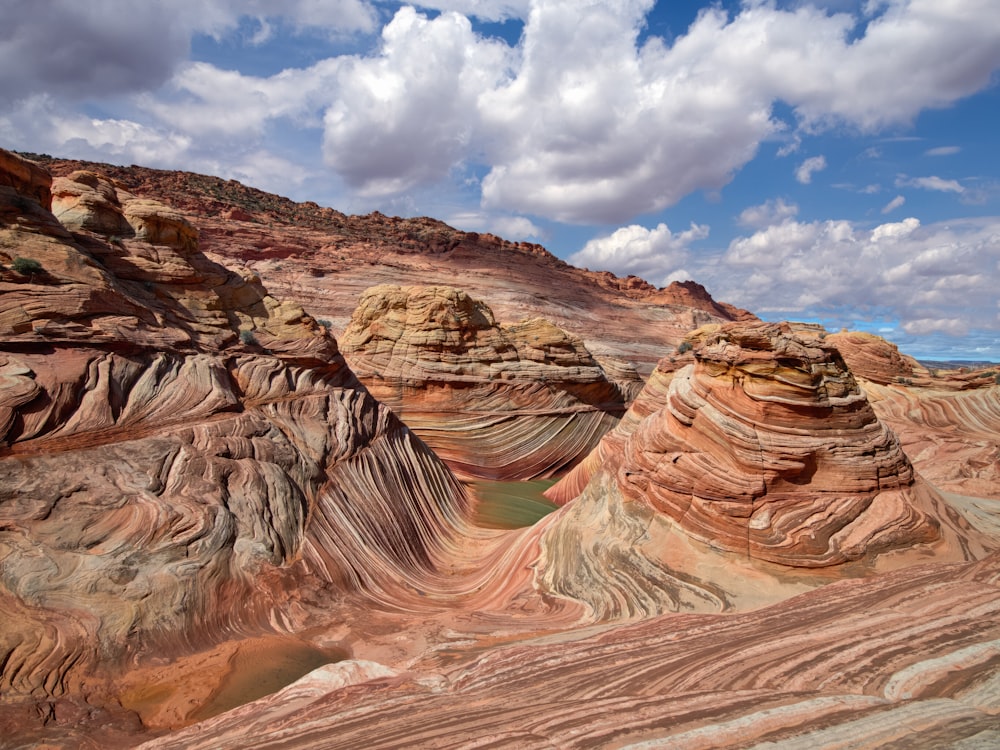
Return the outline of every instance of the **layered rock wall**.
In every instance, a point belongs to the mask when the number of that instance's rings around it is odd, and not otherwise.
[[[625,392],[634,380],[621,387],[612,381],[579,339],[539,318],[507,326],[498,325],[490,308],[461,291],[445,287],[401,287],[384,285],[370,289],[363,297],[339,343],[354,371],[376,397],[389,406],[462,477],[512,480],[552,476],[570,467],[589,452],[625,410]]]
[[[6,267],[0,280],[0,595],[6,616],[0,622],[0,720],[17,701],[89,700],[114,705],[116,677],[153,656],[165,660],[250,633],[295,631],[309,615],[351,592],[377,598],[385,580],[434,576],[448,546],[462,531],[469,512],[464,491],[444,465],[356,380],[327,331],[297,307],[271,298],[256,279],[239,276],[201,255],[193,226],[175,210],[127,195],[101,176],[74,174],[57,184],[55,204],[70,226],[62,226],[39,200],[44,181],[36,168],[3,153],[17,168],[6,181],[32,190],[0,193],[0,261],[28,256],[42,267],[28,275]]]
[[[604,615],[632,615],[674,609],[728,609],[787,595],[809,579],[794,570],[842,565],[857,560],[910,559],[927,553],[954,560],[986,553],[990,543],[945,504],[939,495],[915,474],[895,435],[879,419],[834,348],[813,337],[802,338],[788,325],[732,323],[692,334],[694,364],[664,360],[622,424],[579,468],[548,493],[569,505],[545,533],[539,576],[544,587],[585,602]],[[742,581],[724,570],[742,567]]]

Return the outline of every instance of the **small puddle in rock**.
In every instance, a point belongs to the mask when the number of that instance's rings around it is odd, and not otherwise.
[[[473,519],[476,525],[488,528],[505,529],[512,529],[530,526],[559,507],[545,498],[542,493],[554,484],[556,480],[531,480],[529,481],[474,481],[467,484],[471,495],[476,499]]]
[[[208,702],[203,705],[188,717],[192,721],[201,721],[280,690],[320,666],[342,660],[345,654],[332,650],[323,650],[298,641],[278,640],[262,643],[258,641],[241,644],[229,662],[229,670]]]

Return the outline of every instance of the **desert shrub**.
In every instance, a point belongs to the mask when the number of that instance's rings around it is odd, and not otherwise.
[[[253,346],[257,345],[257,341],[255,336],[253,332],[249,330],[242,330],[240,333],[240,340],[244,345]]]
[[[677,347],[677,351],[679,354],[683,354],[691,350],[693,346],[690,342],[684,341]]]
[[[324,319],[320,319],[317,321],[319,325],[326,329],[332,329],[332,322],[328,320]]]
[[[41,263],[37,260],[18,256],[12,260],[11,268],[20,275],[30,275],[42,272],[43,268]]]

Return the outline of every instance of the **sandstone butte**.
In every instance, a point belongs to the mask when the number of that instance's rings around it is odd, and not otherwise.
[[[366,290],[339,343],[354,372],[377,399],[391,408],[459,477],[512,480],[551,477],[573,466],[595,447],[601,436],[616,424],[640,379],[636,373],[620,384],[613,382],[579,339],[539,317],[504,326],[498,325],[491,308],[462,291],[446,287],[405,287],[382,285]]]
[[[1000,742],[1000,494],[996,473],[1000,391],[987,373],[931,373],[880,339],[767,323],[703,297],[694,284],[667,291],[561,267],[540,249],[461,234],[432,221],[350,216],[281,201],[213,178],[47,161],[59,176],[0,150],[0,654],[0,746],[90,748],[453,748],[988,747]],[[568,421],[576,413],[611,416],[624,400],[629,409],[574,468],[549,492],[563,506],[530,527],[505,531],[476,527],[473,499],[442,458],[474,475],[477,460],[435,407],[470,406],[473,425],[495,408],[501,422],[532,424],[531,404]],[[342,321],[345,358],[321,316],[350,291],[357,312]],[[209,222],[182,187],[215,186],[227,207]],[[547,307],[535,276],[545,267],[570,289]],[[500,259],[490,295],[455,284]],[[332,250],[308,255],[323,233],[356,270],[340,273]],[[285,265],[244,254],[261,239],[290,244],[256,249]],[[362,267],[371,280],[393,282],[361,297]],[[259,200],[266,214],[232,204],[232,195]],[[624,361],[647,377],[640,394]],[[555,441],[566,467],[573,451]]]

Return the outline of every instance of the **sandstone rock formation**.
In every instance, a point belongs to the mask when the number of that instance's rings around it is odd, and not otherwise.
[[[6,150],[0,149],[0,188],[4,197],[4,203],[8,204],[12,201],[17,201],[17,196],[21,196],[47,210],[51,208],[51,174],[34,162],[20,157]]]
[[[1000,591],[1000,498],[995,471],[997,388],[982,374],[938,377],[872,340],[800,326],[759,324],[690,283],[656,290],[643,282],[570,269],[536,246],[459,232],[432,220],[355,217],[262,194],[233,182],[133,168],[89,169],[65,161],[54,183],[37,165],[0,153],[0,745],[81,748],[274,747],[712,747],[977,746],[996,741]],[[624,417],[550,493],[564,506],[530,527],[508,530],[475,528],[472,500],[431,446],[466,475],[546,474],[574,463],[634,397]],[[366,295],[342,344],[369,387],[362,387],[331,334],[355,307],[361,284],[397,281]],[[299,301],[314,297],[332,327],[268,293],[254,268]],[[747,317],[687,335],[689,326]],[[266,687],[289,661],[298,669]],[[651,375],[639,395],[637,370]]]
[[[305,305],[314,316],[329,322],[339,338],[365,290],[379,284],[432,286],[445,283],[483,301],[504,325],[539,316],[579,338],[596,358],[610,357],[628,363],[646,377],[664,352],[676,346],[688,331],[706,323],[754,318],[750,313],[712,299],[706,290],[695,282],[672,283],[661,290],[635,276],[620,278],[606,272],[593,272],[570,266],[534,243],[506,241],[492,234],[460,231],[433,219],[388,217],[377,212],[364,216],[351,216],[311,203],[296,203],[237,183],[208,176],[135,167],[119,167],[48,158],[44,163],[59,177],[86,170],[111,177],[120,192],[168,203],[197,220],[201,251],[231,267],[243,267],[260,278],[275,297]]]
[[[356,374],[375,397],[392,408],[461,477],[511,480],[554,476],[585,456],[615,423],[625,408],[625,394],[615,385],[579,339],[539,318],[505,326],[498,325],[490,308],[461,291],[446,287],[403,287],[382,284],[365,292],[339,344]]]
[[[927,370],[914,359],[901,353],[896,346],[876,335],[859,331],[842,331],[826,337],[828,342],[837,348],[854,375],[875,383],[886,384],[928,375]]]
[[[932,386],[918,387],[866,385],[878,415],[899,435],[901,443],[920,473],[941,490],[968,496],[992,498],[997,497],[1000,477],[1000,387],[991,383],[992,378],[980,378],[980,387],[972,387],[972,382],[964,378],[959,379],[957,389],[948,378],[940,378]]]
[[[191,225],[174,210],[120,193],[105,179],[85,173],[59,185],[57,195],[91,196],[68,210],[75,233],[63,227],[37,198],[45,193],[35,169],[0,151],[14,167],[3,173],[6,182],[32,187],[26,194],[6,187],[0,195],[0,261],[6,266],[14,254],[40,262],[42,269],[29,277],[7,268],[0,279],[0,606],[0,726],[8,738],[66,716],[101,723],[118,701],[118,679],[145,660],[173,658],[237,636],[295,630],[312,607],[320,610],[353,590],[377,595],[383,570],[433,574],[448,544],[460,533],[468,510],[465,493],[443,464],[355,380],[328,332],[298,307],[271,298],[256,279],[244,279],[200,254]],[[104,238],[116,215],[128,223],[133,236]]]
[[[585,489],[545,532],[540,577],[548,589],[585,601],[601,613],[742,607],[760,600],[744,588],[765,588],[764,601],[782,588],[767,578],[797,579],[788,569],[825,567],[866,559],[884,567],[912,557],[914,548],[947,560],[983,554],[990,545],[915,474],[895,435],[878,418],[834,347],[817,338],[799,336],[789,325],[733,323],[692,333],[694,363],[675,369],[682,361],[664,360],[626,418],[594,455],[547,494],[564,503],[585,484]],[[588,549],[588,565],[574,563],[574,549]],[[724,573],[741,566],[747,569],[742,584]],[[732,558],[728,566],[712,569],[715,553]],[[760,563],[782,566],[783,573]]]
[[[1000,430],[1000,389],[997,382],[997,369],[944,369],[921,364],[899,351],[896,346],[875,335],[858,332],[842,332],[826,337],[827,342],[837,347],[864,389],[880,419],[890,426],[898,436],[907,455],[923,476],[941,490],[973,497],[995,497],[1000,483],[1000,446],[996,440]]]
[[[59,182],[56,206],[69,194],[88,195],[88,201],[71,201],[71,226],[80,231],[72,235],[46,208],[23,194],[11,194],[1,206],[2,215],[0,263],[6,264],[21,255],[39,263],[42,270],[27,279],[10,269],[3,271],[0,322],[7,343],[55,345],[70,342],[109,344],[124,341],[161,350],[223,349],[252,340],[271,351],[302,358],[323,359],[336,353],[335,340],[297,305],[280,302],[269,295],[254,275],[242,277],[198,253],[195,229],[173,209],[116,192],[111,182],[90,173],[77,174],[82,183],[68,178]],[[132,237],[105,237],[85,227],[107,227],[127,225]]]
[[[736,615],[667,615],[597,633],[497,646],[486,656],[473,649],[432,670],[421,664],[401,673],[377,675],[348,687],[324,669],[280,693],[142,746],[143,750],[198,750],[241,745],[248,736],[260,745],[295,749],[332,748],[465,747],[518,748],[684,748],[690,750],[757,747],[770,748],[990,747],[998,741],[1000,608],[1000,559],[995,555],[979,563],[922,566],[869,579],[838,582],[762,610]],[[356,674],[371,668],[359,663]]]

